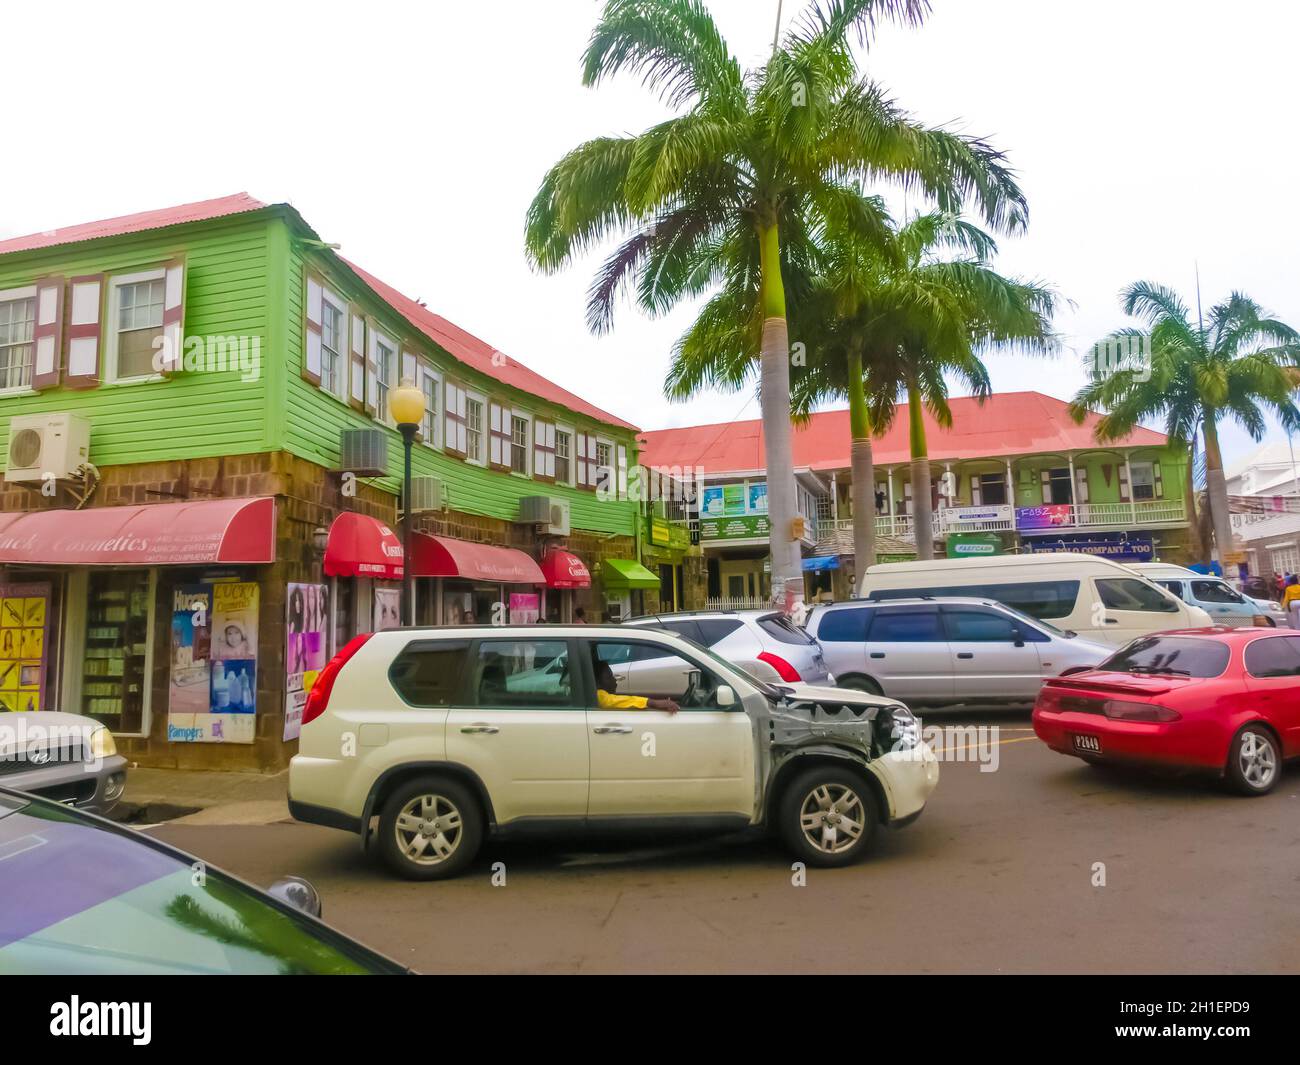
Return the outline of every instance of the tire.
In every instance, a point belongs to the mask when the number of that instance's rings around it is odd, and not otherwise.
[[[423,776],[401,785],[385,800],[379,823],[379,853],[390,869],[404,878],[416,880],[438,880],[456,876],[472,862],[481,846],[484,832],[484,820],[479,802],[470,790],[455,780],[439,776]]]
[[[837,680],[836,686],[844,689],[856,691],[877,696],[883,696],[883,691],[879,684],[870,678],[855,676],[850,676],[843,680]]]
[[[879,817],[873,792],[863,775],[850,769],[831,765],[820,765],[797,774],[785,787],[778,802],[777,823],[781,836],[788,848],[808,866],[827,868],[846,866],[856,861],[869,850],[870,841]],[[836,823],[805,824],[805,819],[819,816],[824,819],[831,810],[834,816],[843,819]],[[857,835],[847,845],[842,837],[846,825],[858,825]]]
[[[1236,735],[1230,745],[1225,774],[1226,780],[1232,789],[1243,795],[1258,796],[1267,794],[1275,788],[1281,775],[1282,765],[1281,754],[1277,740],[1272,732],[1261,725],[1251,724],[1243,727]]]

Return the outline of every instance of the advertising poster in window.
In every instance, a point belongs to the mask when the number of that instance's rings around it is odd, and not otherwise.
[[[208,715],[210,707],[212,590],[210,585],[181,585],[173,590],[168,708],[169,718],[169,739],[187,741],[198,738],[191,735],[194,715]],[[180,735],[171,735],[174,729],[179,729]]]
[[[287,588],[286,627],[287,632],[284,740],[296,739],[300,733],[303,711],[308,693],[327,660],[326,628],[329,616],[328,588],[324,585],[290,583]]]
[[[762,514],[767,513],[768,507],[766,482],[751,482],[748,487],[749,496],[748,505],[749,513]]]
[[[511,593],[509,597],[509,618],[510,624],[536,624],[540,616],[540,596],[535,593]]]
[[[400,627],[400,611],[401,587],[383,586],[376,584],[373,594],[373,631],[382,631]]]
[[[0,583],[0,712],[53,709],[46,705],[45,690],[51,587],[48,583]]]

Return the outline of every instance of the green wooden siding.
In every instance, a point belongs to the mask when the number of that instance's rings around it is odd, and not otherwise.
[[[6,256],[0,259],[0,290],[23,287],[48,274],[132,273],[180,255],[186,264],[184,329],[186,336],[257,336],[261,345],[262,370],[258,380],[244,381],[238,372],[179,374],[168,380],[103,385],[87,391],[56,387],[37,394],[0,395],[0,439],[7,439],[11,416],[67,410],[91,419],[91,460],[99,466],[250,453],[268,450],[267,424],[264,414],[267,368],[274,361],[268,331],[268,278],[267,221],[260,216],[237,216],[218,221]],[[8,455],[0,452],[0,469]]]
[[[594,432],[627,446],[630,464],[635,462],[635,437],[629,432],[587,419],[495,383],[459,364],[365,289],[345,283],[349,280],[291,238],[287,255],[287,345],[292,357],[276,369],[284,372],[285,413],[279,447],[331,469],[340,467],[339,433],[346,428],[372,428],[380,424],[301,377],[304,342],[304,280],[309,254],[312,268],[325,275],[341,296],[362,305],[395,341],[405,339],[404,349],[425,355],[434,366],[475,390],[512,400],[519,411],[573,425],[576,430]],[[633,536],[639,520],[638,503],[598,499],[595,493],[487,469],[459,460],[418,442],[413,449],[413,474],[439,476],[447,487],[449,507],[455,511],[507,520],[517,519],[520,498],[543,495],[570,501],[572,528]],[[403,462],[401,438],[396,430],[383,427],[388,437],[390,476],[372,482],[396,494]]]

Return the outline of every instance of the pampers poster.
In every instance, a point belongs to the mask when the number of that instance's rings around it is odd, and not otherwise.
[[[168,739],[174,742],[217,742],[252,743],[255,734],[258,585],[239,582],[220,582],[207,585],[181,586],[175,589],[173,607],[173,648],[171,694],[169,706]]]
[[[326,664],[326,627],[329,616],[327,587],[323,585],[290,583],[288,587],[286,626],[287,636],[284,740],[290,740],[299,737],[306,698],[318,674]]]

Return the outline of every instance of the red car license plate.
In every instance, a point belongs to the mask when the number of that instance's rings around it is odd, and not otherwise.
[[[1073,746],[1076,751],[1097,754],[1103,753],[1099,737],[1088,735],[1075,734],[1073,737]]]

